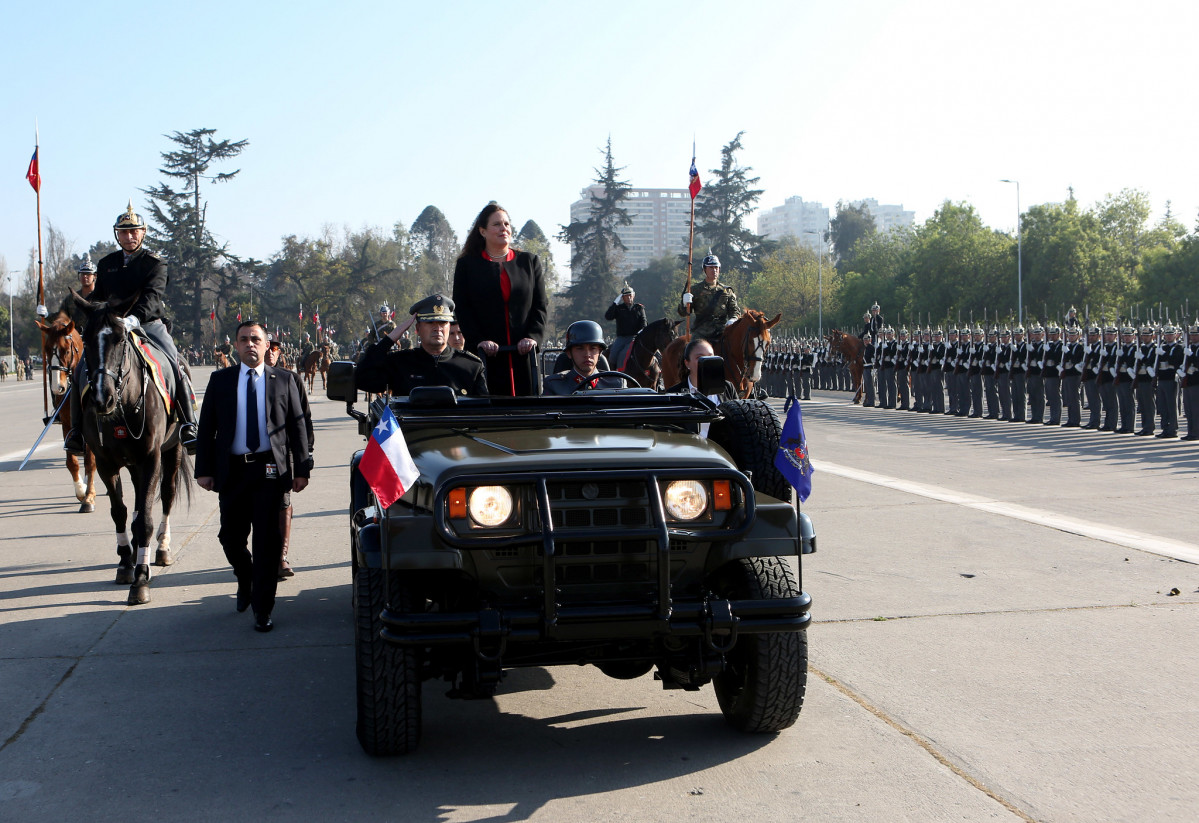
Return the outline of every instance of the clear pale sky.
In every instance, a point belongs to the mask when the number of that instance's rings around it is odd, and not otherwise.
[[[478,210],[493,198],[506,205],[518,226],[531,217],[553,235],[601,160],[599,150],[610,135],[616,160],[633,186],[685,186],[694,135],[702,179],[718,164],[720,147],[744,129],[742,161],[759,176],[766,209],[795,194],[833,208],[837,201],[870,197],[911,208],[922,222],[946,199],[970,201],[993,228],[1015,230],[1016,191],[999,178],[1020,179],[1021,206],[1063,200],[1070,185],[1084,206],[1128,186],[1147,190],[1159,215],[1167,202],[1189,229],[1199,213],[1199,109],[1194,104],[1199,3],[1025,1],[661,2],[245,2],[107,4],[51,1],[5,5],[0,154],[0,250],[10,269],[23,269],[36,238],[35,195],[23,178],[40,123],[43,216],[75,241],[76,252],[105,237],[129,195],[144,214],[142,189],[156,183],[167,133],[208,126],[222,138],[250,140],[234,182],[207,188],[210,228],[238,254],[268,260],[288,234],[316,235],[325,227],[409,225],[428,203],[443,210],[460,237]]]

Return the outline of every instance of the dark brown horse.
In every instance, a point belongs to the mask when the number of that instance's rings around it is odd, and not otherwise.
[[[864,342],[855,335],[845,333],[837,329],[831,329],[826,338],[828,340],[830,353],[842,355],[850,371],[854,394],[853,404],[859,403],[863,392],[862,380],[864,365]]]
[[[83,335],[84,373],[81,430],[86,444],[94,453],[98,473],[107,490],[118,543],[117,583],[131,583],[127,604],[132,605],[149,602],[150,567],[149,544],[153,530],[152,508],[157,495],[162,503],[162,521],[158,533],[158,545],[153,564],[162,566],[171,565],[169,517],[178,490],[190,495],[191,466],[185,449],[177,441],[178,418],[169,408],[173,394],[174,372],[165,355],[150,349],[126,329],[122,319],[133,301],[122,304],[89,301],[75,295],[76,302],[88,311],[89,319]],[[128,470],[134,489],[134,518],[129,524],[120,473],[122,467]],[[161,373],[162,392],[155,386],[154,372]],[[146,351],[149,359],[162,363],[159,371],[138,350]]]
[[[72,379],[83,352],[83,342],[79,331],[69,316],[62,311],[45,322],[36,321],[42,333],[42,354],[48,369],[49,387],[54,407],[63,404],[58,417],[64,436],[71,428],[71,402],[61,403],[72,388]],[[94,456],[90,449],[86,449],[82,477],[78,457],[68,453],[66,457],[66,465],[73,481],[76,499],[81,502],[79,513],[89,513],[95,511],[95,480],[96,466]]]
[[[311,352],[305,357],[301,369],[301,373],[307,384],[310,395],[314,388],[315,376],[319,372],[322,379],[322,388],[325,387],[328,370],[332,362],[329,344],[321,344],[319,349]]]
[[[612,368],[629,375],[643,387],[660,389],[661,376],[662,370],[658,353],[664,350],[677,336],[677,328],[682,320],[672,322],[664,317],[649,324],[639,331],[630,345],[624,362],[619,364],[611,363]]]
[[[726,379],[735,386],[741,398],[748,398],[755,383],[761,379],[762,366],[771,337],[769,330],[780,322],[781,314],[769,321],[762,312],[746,308],[740,318],[724,328],[722,340],[713,342],[714,353],[724,359]],[[673,386],[682,380],[683,350],[692,337],[684,334],[668,345],[662,356],[663,383],[667,386]]]

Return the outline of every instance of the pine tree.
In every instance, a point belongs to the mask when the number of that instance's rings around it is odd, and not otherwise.
[[[631,224],[631,218],[620,204],[627,198],[631,185],[618,177],[623,168],[614,167],[610,137],[604,151],[605,162],[602,169],[596,169],[595,185],[591,189],[591,206],[588,219],[560,227],[559,240],[570,245],[572,250],[571,268],[573,281],[560,308],[564,324],[582,319],[600,319],[612,297],[617,268],[621,261],[625,247],[616,232],[617,227]]]
[[[745,221],[754,210],[764,190],[752,188],[760,181],[758,177],[748,177],[753,167],[739,166],[735,154],[742,149],[743,130],[721,149],[721,168],[709,170],[712,176],[696,199],[696,212],[697,250],[701,242],[719,257],[724,270],[752,275],[761,269],[760,258],[774,247],[745,226]]]

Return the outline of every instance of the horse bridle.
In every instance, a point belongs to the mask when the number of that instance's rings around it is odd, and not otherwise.
[[[125,419],[120,400],[123,393],[125,376],[132,371],[125,368],[130,358],[129,352],[131,336],[128,332],[122,337],[121,344],[122,351],[120,365],[115,373],[105,365],[103,347],[100,343],[100,337],[113,333],[109,327],[101,331],[97,338],[97,358],[101,361],[96,370],[89,367],[84,358],[89,384],[105,376],[111,377],[114,382],[115,411],[110,414],[102,414],[97,410],[97,416],[101,419]],[[135,440],[139,440],[144,434],[146,425],[145,404],[145,392],[137,398],[133,411],[135,415],[141,412],[142,422],[141,429],[137,435],[129,434]],[[98,393],[98,384],[93,386],[93,392]]]
[[[743,365],[737,367],[739,382],[744,384],[747,380],[747,375],[752,373],[751,363],[762,362],[765,358],[757,356],[759,347],[756,345],[751,346],[751,342],[755,339],[761,339],[762,335],[759,333],[747,333],[743,341]],[[755,323],[751,332],[757,332],[757,324]],[[762,348],[764,349],[766,345],[763,341]]]
[[[49,358],[48,371],[51,375],[56,372],[62,372],[67,385],[68,393],[72,387],[73,379],[72,369],[65,366],[61,365],[60,347],[56,344]],[[73,361],[78,350],[71,335],[67,334],[65,336],[69,342],[70,354]]]

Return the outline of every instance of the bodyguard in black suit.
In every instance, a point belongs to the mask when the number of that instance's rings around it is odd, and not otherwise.
[[[205,490],[219,492],[221,520],[219,539],[238,580],[237,611],[253,606],[257,631],[270,632],[282,546],[279,514],[284,493],[305,489],[311,469],[303,403],[296,384],[284,370],[265,365],[266,331],[259,323],[247,321],[238,326],[236,344],[242,364],[212,373],[201,411],[195,469],[196,482]],[[253,530],[253,552],[246,546]]]

